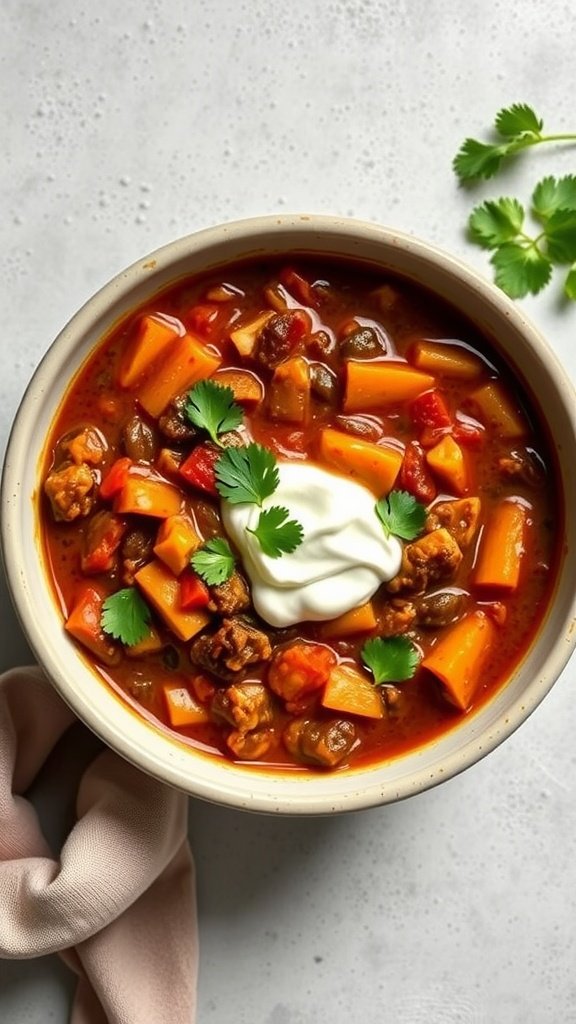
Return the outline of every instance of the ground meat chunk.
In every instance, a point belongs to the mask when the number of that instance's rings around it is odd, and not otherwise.
[[[163,436],[170,441],[178,443],[186,442],[191,440],[197,436],[196,429],[189,420],[184,411],[187,401],[187,393],[183,393],[172,399],[163,415],[159,418],[158,426]]]
[[[84,463],[77,465],[66,461],[49,473],[45,481],[44,490],[50,502],[55,520],[69,522],[89,514],[93,505],[95,479],[88,465]]]
[[[463,610],[466,600],[466,595],[455,591],[440,591],[423,597],[416,602],[416,615],[418,624],[427,628],[438,628],[446,626],[457,619]]]
[[[233,729],[226,738],[226,743],[229,748],[236,757],[241,760],[254,760],[261,759],[267,752],[275,735],[269,730],[260,730],[244,733]]]
[[[237,730],[244,733],[266,728],[272,724],[273,718],[273,704],[270,692],[262,683],[251,681],[244,681],[216,691],[212,701],[211,710],[214,715],[225,720]]]
[[[307,314],[302,309],[289,309],[270,318],[263,327],[258,336],[255,357],[260,364],[270,368],[274,368],[296,351],[304,336],[308,333],[310,324]]]
[[[268,750],[273,738],[272,726],[274,715],[274,709],[270,692],[261,682],[245,681],[230,686],[224,690],[218,690],[213,697],[211,709],[213,715],[228,722],[233,728],[226,738],[226,743],[235,756],[243,760],[252,760],[263,756]]]
[[[249,665],[270,659],[272,651],[270,642],[266,634],[239,618],[225,618],[214,634],[204,634],[193,641],[190,652],[191,660],[216,676],[225,679]]]
[[[238,571],[234,571],[227,581],[217,586],[210,587],[210,602],[208,606],[209,610],[228,616],[241,613],[249,608],[251,603],[249,590],[246,582]]]
[[[412,602],[398,598],[391,598],[382,608],[379,618],[379,633],[383,636],[392,636],[404,633],[410,629],[416,617],[416,609]]]
[[[91,466],[96,466],[100,464],[107,449],[107,443],[98,429],[92,426],[88,426],[67,436],[60,441],[59,448],[63,454],[66,461],[70,461],[77,466],[84,464]]]
[[[426,534],[404,547],[400,572],[386,585],[389,593],[396,593],[405,590],[415,593],[424,593],[433,582],[450,580],[457,570],[462,559],[462,553],[458,545],[446,528],[440,528]]]
[[[462,550],[466,549],[472,541],[478,528],[481,508],[480,498],[473,497],[441,502],[432,507],[427,516],[425,528],[428,533],[443,527],[448,531]]]
[[[151,559],[154,540],[153,534],[142,528],[136,528],[128,531],[123,540],[121,549],[122,565],[122,580],[127,587],[133,585],[135,574]]]
[[[154,430],[141,416],[135,414],[127,420],[122,429],[122,445],[127,456],[136,462],[140,461],[151,462],[155,458],[157,443]]]
[[[311,763],[332,768],[341,762],[350,752],[356,741],[356,731],[353,723],[345,719],[333,719],[329,721],[320,721],[304,718],[292,720],[284,731],[283,740],[289,752],[296,758],[306,763]]]
[[[517,480],[534,488],[542,486],[545,479],[545,470],[535,454],[527,450],[522,451],[511,451],[509,455],[501,457],[498,461],[498,469],[501,477],[507,482],[513,482]]]

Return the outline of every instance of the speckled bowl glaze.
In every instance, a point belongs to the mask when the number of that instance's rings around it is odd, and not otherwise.
[[[102,288],[74,317],[51,346],[34,375],[16,416],[7,451],[2,482],[2,540],[4,561],[13,600],[30,645],[58,692],[77,714],[107,744],[141,769],[192,795],[236,808],[284,814],[327,814],[389,803],[425,790],[471,766],[508,737],[538,705],[562,671],[576,643],[576,404],[574,391],[553,352],[523,314],[504,295],[456,259],[411,237],[367,223],[320,216],[272,216],[225,224],[173,242],[132,265]],[[565,523],[564,557],[551,605],[534,643],[509,681],[485,706],[435,742],[376,767],[330,773],[269,771],[235,765],[198,753],[139,716],[103,685],[67,636],[43,566],[35,501],[40,482],[41,453],[52,421],[69,383],[96,343],[118,319],[158,291],[183,277],[243,258],[297,251],[344,256],[373,262],[404,275],[434,291],[464,313],[493,339],[529,389],[548,424],[562,479]]]

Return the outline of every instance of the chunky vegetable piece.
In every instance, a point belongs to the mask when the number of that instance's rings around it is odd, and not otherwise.
[[[90,357],[66,396],[47,440],[39,518],[47,566],[68,635],[113,690],[186,743],[235,762],[322,772],[369,766],[433,741],[494,695],[523,657],[547,608],[563,538],[558,483],[538,414],[483,335],[447,306],[379,269],[302,257],[289,266],[280,261],[250,262],[176,284],[120,322]],[[362,529],[351,543],[330,520],[334,513],[323,489],[311,504],[297,480],[300,466],[308,483],[316,466],[340,485],[330,495],[349,493],[349,480],[364,488],[366,531],[379,552],[391,551],[390,578],[360,586],[350,604],[331,603],[374,574],[375,555],[362,561]],[[257,553],[282,609],[293,599],[292,581],[314,576],[336,558],[350,569],[320,578],[324,590],[312,614],[281,628],[266,621],[254,566]],[[342,522],[351,523],[357,509],[343,508]]]

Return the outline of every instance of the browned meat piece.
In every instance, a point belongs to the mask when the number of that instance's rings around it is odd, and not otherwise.
[[[84,463],[90,466],[99,465],[107,448],[107,444],[101,433],[94,427],[88,426],[79,431],[75,432],[63,438],[60,442],[59,447],[66,461],[70,461],[78,466]]]
[[[352,359],[357,360],[368,359],[372,359],[386,354],[386,346],[383,340],[372,327],[358,327],[346,334],[341,343],[340,348],[340,353],[344,359]]]
[[[347,719],[333,719],[325,722],[301,718],[292,721],[284,731],[283,740],[289,752],[296,758],[306,763],[312,763],[327,767],[335,767],[349,754],[356,741],[355,725]]]
[[[448,531],[462,550],[466,549],[472,541],[478,528],[481,508],[480,498],[472,497],[440,502],[433,506],[427,516],[425,528],[428,533],[443,527]]]
[[[112,512],[102,510],[95,513],[88,522],[83,538],[81,557],[81,564],[82,572],[86,574],[96,574],[110,571],[114,566],[116,552],[120,544],[126,528],[123,520]]]
[[[266,634],[238,618],[228,618],[223,620],[221,626],[212,634],[204,634],[193,641],[190,652],[191,660],[220,678],[229,678],[249,665],[270,659],[272,651],[270,642]]]
[[[416,617],[416,609],[412,602],[398,598],[391,598],[383,607],[379,617],[379,626],[378,631],[383,636],[392,636],[404,633],[410,629]]]
[[[210,602],[208,606],[210,610],[228,616],[241,613],[250,607],[251,601],[247,583],[238,571],[234,571],[232,575],[222,584],[210,587]]]
[[[323,363],[319,362],[310,363],[310,376],[312,393],[321,401],[334,406],[337,403],[339,395],[339,387],[337,375]]]
[[[154,429],[139,416],[135,414],[124,425],[122,431],[122,442],[124,450],[127,456],[136,462],[142,461],[147,462],[152,462],[156,454],[157,444]]]
[[[335,338],[322,329],[311,334],[307,340],[306,346],[307,352],[311,357],[332,363],[336,354],[337,348]]]
[[[457,619],[463,611],[466,601],[466,595],[455,591],[440,591],[423,597],[416,602],[416,614],[418,623],[424,627],[433,628],[444,627]]]
[[[537,456],[529,451],[511,451],[508,456],[498,459],[498,467],[501,477],[506,481],[518,480],[534,488],[542,486],[545,479],[545,471]]]
[[[92,508],[94,497],[93,493],[95,481],[90,468],[84,463],[77,465],[67,462],[60,465],[49,473],[45,481],[44,490],[51,504],[53,515],[56,520],[69,522],[89,514]]]
[[[122,565],[122,580],[127,587],[133,585],[136,572],[151,559],[154,542],[154,535],[143,528],[136,528],[128,531],[124,538],[121,549]]]
[[[161,432],[168,440],[179,443],[189,441],[197,436],[197,430],[188,419],[184,410],[187,402],[187,393],[183,393],[172,399],[163,415],[159,418],[158,425]]]
[[[442,528],[426,534],[404,547],[400,572],[386,585],[389,593],[396,593],[405,590],[415,593],[424,593],[432,583],[452,578],[459,566],[462,559],[462,553],[458,545],[447,529]]]
[[[229,748],[236,757],[241,760],[256,760],[262,758],[267,752],[273,739],[274,734],[269,730],[259,730],[246,733],[232,730],[226,738],[226,743]]]
[[[270,691],[261,683],[248,681],[233,684],[225,689],[217,690],[213,698],[211,708],[214,715],[225,720],[237,730],[242,733],[250,732],[270,726],[273,720],[273,706]]]
[[[291,309],[274,316],[267,321],[261,330],[257,339],[256,358],[259,363],[273,369],[295,352],[304,336],[309,330],[310,323],[307,315],[302,309]]]

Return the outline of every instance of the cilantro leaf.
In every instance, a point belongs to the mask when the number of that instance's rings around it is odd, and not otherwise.
[[[196,573],[210,586],[220,585],[230,578],[234,571],[235,563],[235,557],[226,539],[216,536],[208,541],[192,555],[190,562]]]
[[[284,507],[273,506],[260,512],[257,527],[253,530],[247,530],[259,540],[263,552],[271,558],[278,558],[284,553],[291,553],[302,543],[303,535],[303,527],[297,520],[289,519],[289,511]]]
[[[493,177],[498,171],[500,164],[508,149],[508,145],[498,145],[486,144],[472,138],[466,138],[453,161],[453,169],[461,181]]]
[[[220,495],[232,504],[245,503],[254,503],[261,506],[264,499],[272,495],[278,486],[279,480],[278,468],[274,454],[262,445],[253,442],[241,448],[227,448],[215,463],[216,486]]]
[[[576,175],[567,175],[558,179],[552,176],[545,177],[536,185],[532,197],[532,208],[535,215],[542,221],[546,221],[558,210],[576,210]]]
[[[375,685],[405,681],[413,677],[421,659],[418,649],[409,638],[402,636],[393,636],[389,637],[374,637],[365,642],[361,650],[361,656],[365,666],[372,672]]]
[[[375,506],[376,512],[382,523],[387,534],[393,534],[406,540],[412,540],[422,532],[426,516],[425,506],[416,500],[408,491],[393,490],[387,496],[380,499]]]
[[[233,430],[241,424],[243,419],[243,409],[234,401],[234,393],[230,387],[221,385],[210,379],[205,379],[198,381],[188,393],[185,408],[185,413],[192,424],[206,431],[214,443],[221,445],[217,435],[228,431]]]
[[[497,200],[488,200],[474,209],[469,219],[469,228],[472,238],[482,246],[486,248],[495,248],[507,241],[514,240],[522,228],[524,217],[524,208],[516,199],[503,197]]]
[[[550,281],[552,266],[550,259],[540,251],[534,243],[527,246],[512,242],[501,245],[493,254],[490,260],[495,268],[495,282],[508,296],[514,299],[523,297],[529,293],[536,294]]]
[[[567,141],[572,142],[576,141],[576,134],[570,133],[542,134],[543,122],[528,104],[514,104],[510,107],[501,109],[496,116],[495,127],[497,136],[506,141],[491,143],[485,143],[473,138],[466,138],[453,161],[453,170],[461,181],[469,181],[481,178],[490,178],[496,174],[503,159],[514,155],[526,148],[545,143]]]
[[[495,127],[499,134],[506,137],[520,135],[526,132],[539,136],[543,127],[543,122],[529,105],[517,103],[508,108],[501,109],[496,116]]]
[[[547,252],[551,260],[557,263],[572,263],[576,258],[576,209],[558,209],[546,221],[544,228],[547,246]]]
[[[134,587],[128,587],[112,594],[102,603],[101,628],[108,634],[128,646],[133,646],[141,642],[150,633],[150,610],[138,590]]]
[[[576,301],[576,262],[571,268],[564,282],[564,292],[567,298]]]

